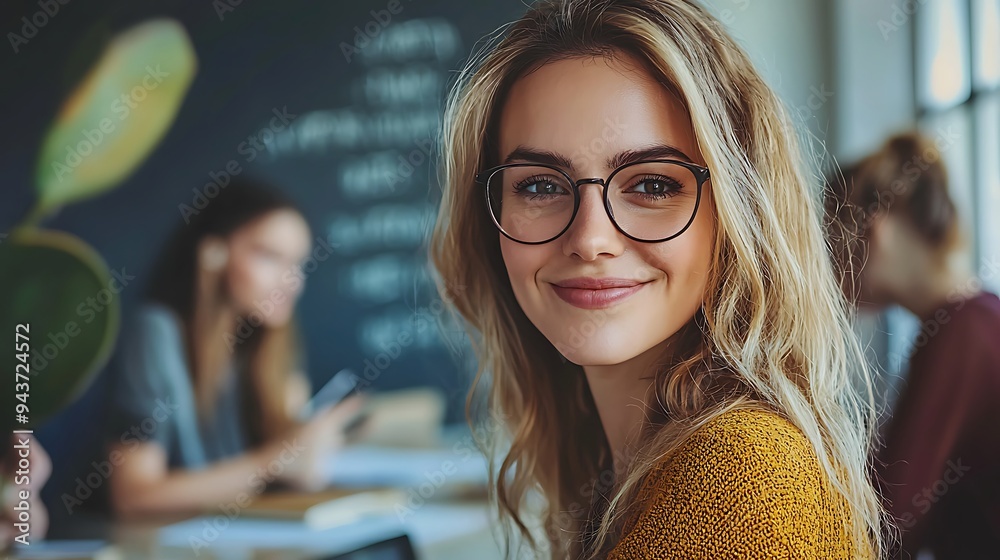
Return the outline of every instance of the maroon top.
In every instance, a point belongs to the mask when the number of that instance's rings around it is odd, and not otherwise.
[[[972,298],[948,305],[924,322],[911,359],[908,378],[888,428],[878,467],[882,491],[890,511],[898,522],[902,538],[902,558],[915,558],[918,551],[925,547],[934,551],[936,560],[1000,558],[1000,299],[994,294],[982,293]]]

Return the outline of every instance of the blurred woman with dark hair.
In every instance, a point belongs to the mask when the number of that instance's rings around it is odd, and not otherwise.
[[[175,233],[153,269],[147,300],[120,345],[119,378],[115,385],[110,460],[116,467],[110,483],[110,501],[117,514],[163,513],[211,508],[260,491],[271,481],[312,490],[324,485],[322,459],[342,441],[344,426],[353,420],[360,406],[357,396],[318,414],[302,426],[295,421],[311,394],[294,329],[293,308],[305,282],[301,267],[310,254],[310,230],[300,211],[291,202],[273,190],[249,183],[233,182]]]
[[[936,560],[1000,557],[1000,405],[1000,298],[984,290],[964,256],[957,210],[949,194],[948,177],[937,146],[919,134],[905,134],[889,139],[881,149],[848,169],[828,192],[827,209],[833,246],[844,271],[844,287],[861,307],[878,308],[896,304],[917,316],[922,324],[910,357],[908,376],[884,436],[884,444],[876,467],[883,494],[902,531],[901,552],[916,555],[923,547],[932,550]]]

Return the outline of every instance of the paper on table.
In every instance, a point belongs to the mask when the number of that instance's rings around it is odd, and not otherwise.
[[[474,450],[393,448],[368,445],[358,445],[341,449],[329,459],[327,466],[328,480],[331,485],[345,487],[370,487],[389,486],[407,488],[417,488],[429,483],[436,489],[446,485],[462,485],[485,486],[488,481],[487,462],[482,454]]]
[[[324,530],[311,530],[303,522],[236,518],[226,524],[219,522],[220,530],[210,530],[214,539],[204,541],[213,550],[249,549],[254,548],[312,550],[333,554],[347,552],[375,542],[392,538],[400,534],[408,534],[415,547],[422,549],[440,542],[479,532],[488,528],[490,523],[488,508],[481,504],[433,504],[429,503],[400,514],[371,517],[346,525]],[[205,539],[204,532],[218,517],[200,517],[163,528],[158,532],[161,546],[190,548],[195,539]]]
[[[279,549],[314,550],[332,553],[346,552],[374,542],[394,537],[404,532],[402,525],[395,516],[379,516],[324,530],[313,530],[301,521],[237,518],[227,523],[225,516],[195,518],[166,527],[159,531],[159,543],[168,547],[191,548],[206,546],[211,550],[226,549],[252,549],[256,548]]]

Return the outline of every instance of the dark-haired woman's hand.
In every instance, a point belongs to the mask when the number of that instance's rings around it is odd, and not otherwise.
[[[275,457],[283,465],[278,479],[298,490],[307,491],[315,491],[326,487],[328,478],[326,466],[330,456],[343,446],[347,438],[347,431],[357,420],[363,409],[365,396],[356,395],[346,399],[338,404],[318,412],[308,421],[292,430],[289,435],[280,442],[275,442]]]

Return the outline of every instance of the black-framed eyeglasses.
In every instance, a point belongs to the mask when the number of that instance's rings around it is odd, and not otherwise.
[[[618,231],[636,241],[653,243],[673,239],[688,229],[693,222],[700,203],[702,187],[710,176],[709,169],[689,162],[667,159],[635,161],[617,168],[606,178],[586,178],[575,181],[560,168],[546,164],[522,163],[505,164],[482,171],[476,175],[476,182],[484,186],[488,209],[494,223],[502,234],[514,241],[525,244],[541,244],[554,240],[568,230],[579,210],[581,185],[591,183],[601,185],[606,212]]]

